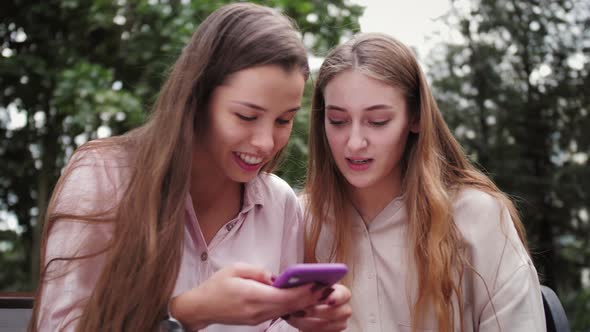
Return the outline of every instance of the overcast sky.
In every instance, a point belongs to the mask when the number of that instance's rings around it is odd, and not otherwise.
[[[434,42],[440,39],[437,34],[445,33],[444,23],[434,21],[450,9],[450,0],[355,0],[350,1],[366,7],[363,15],[360,19],[361,31],[366,32],[382,32],[392,35],[406,44],[418,50],[419,56],[424,57]]]
[[[444,23],[437,19],[450,9],[450,0],[348,0],[352,3],[365,7],[364,13],[359,21],[362,32],[380,32],[389,34],[416,50],[421,63],[435,43],[443,39],[449,40],[451,32]],[[311,56],[310,63],[312,70],[318,69],[321,64],[322,59]],[[467,0],[455,0],[461,2]]]

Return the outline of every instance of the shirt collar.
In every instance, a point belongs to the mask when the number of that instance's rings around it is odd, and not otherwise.
[[[258,205],[263,206],[264,204],[264,197],[262,188],[263,184],[263,181],[260,176],[257,176],[249,182],[244,184],[244,200],[242,208],[239,213],[243,213],[247,212],[253,208]],[[190,211],[194,209],[190,192],[188,192],[185,204],[185,208]]]
[[[263,183],[261,176],[257,176],[249,182],[245,183],[244,194],[244,200],[242,210],[241,212],[245,212],[251,209],[257,205],[264,206],[264,199],[262,187]]]
[[[379,225],[380,223],[393,221],[396,223],[404,219],[397,218],[398,211],[399,212],[405,204],[405,194],[394,197],[382,210],[381,210],[369,224],[369,227],[375,227],[375,225]],[[361,226],[366,227],[364,222],[360,214],[357,209],[353,206],[351,206],[353,217],[353,223],[356,227]]]

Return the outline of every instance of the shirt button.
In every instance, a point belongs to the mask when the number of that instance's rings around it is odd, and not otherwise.
[[[230,223],[226,225],[226,229],[227,231],[231,231],[233,229],[234,225],[233,223]]]
[[[208,255],[207,252],[203,252],[200,257],[201,259],[201,261],[206,261],[208,259]]]

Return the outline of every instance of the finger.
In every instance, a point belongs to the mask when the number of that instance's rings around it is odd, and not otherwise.
[[[283,316],[292,314],[319,303],[319,299],[322,295],[322,291],[325,287],[317,287],[311,284],[288,289],[281,289],[263,285],[259,283],[257,288],[264,288],[264,296],[258,298],[264,301],[265,304],[272,306],[274,312],[278,313],[278,316]]]
[[[328,304],[322,304],[310,307],[305,310],[306,314],[306,317],[322,319],[332,321],[345,321],[349,319],[352,314],[352,310],[350,305],[348,303],[338,306],[326,305]]]
[[[238,277],[246,279],[254,280],[268,285],[272,284],[271,278],[273,274],[259,267],[253,265],[242,263],[237,263],[231,266],[231,273],[230,271],[231,276]]]
[[[318,327],[324,321],[317,318],[309,317],[294,317],[294,315],[290,315],[286,320],[290,325],[296,328],[301,331],[311,331]]]
[[[332,286],[333,292],[326,292],[324,297],[319,301],[324,304],[328,304],[334,306],[339,306],[344,304],[350,302],[351,297],[351,293],[349,289],[341,284],[336,284]]]
[[[319,332],[333,332],[342,331],[346,329],[347,325],[346,321],[333,321],[303,316],[305,317],[294,317],[292,316],[286,320],[290,325],[304,332],[310,331]]]
[[[332,290],[331,288],[316,284],[311,284],[293,288],[284,290],[285,297],[283,301],[287,301],[290,305],[290,308],[292,312],[298,311],[306,308],[310,306],[319,304],[322,300],[327,298],[331,294]]]

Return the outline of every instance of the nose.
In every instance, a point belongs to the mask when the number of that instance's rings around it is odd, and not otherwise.
[[[347,143],[348,150],[352,152],[356,152],[361,150],[367,147],[368,142],[362,129],[360,125],[354,123],[351,127],[350,134]]]
[[[269,128],[268,126],[266,126],[257,129],[254,133],[252,137],[251,143],[253,147],[258,151],[256,152],[265,155],[270,155],[274,148],[275,142],[273,128]]]

